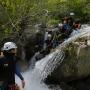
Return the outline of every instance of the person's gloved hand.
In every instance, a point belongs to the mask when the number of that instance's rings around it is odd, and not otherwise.
[[[25,86],[25,82],[26,81],[22,80],[22,88],[26,87]]]

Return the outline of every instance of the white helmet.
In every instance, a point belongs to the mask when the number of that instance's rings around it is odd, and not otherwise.
[[[12,42],[6,42],[3,47],[2,50],[8,50],[17,48],[16,44]]]
[[[74,16],[75,14],[76,13],[72,12],[71,11],[70,16]]]
[[[49,39],[51,36],[51,34],[48,34]]]

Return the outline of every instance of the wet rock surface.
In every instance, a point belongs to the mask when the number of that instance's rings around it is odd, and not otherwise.
[[[47,85],[49,85],[49,89],[50,88],[53,90],[90,90],[90,76],[89,76],[86,78],[81,79],[70,81],[72,82],[59,82],[57,85],[57,82],[51,81],[47,82],[46,81]]]
[[[61,90],[90,90],[90,69],[89,71],[90,65],[90,46],[84,45],[75,45],[77,46],[72,47],[74,46],[69,46],[72,48],[69,48],[71,52],[68,52],[67,50],[66,56],[64,60],[51,74],[52,75],[49,75],[45,81],[45,83],[47,83],[49,85],[55,85],[55,84],[60,86]]]
[[[76,89],[74,90],[90,90],[90,76],[82,79],[81,79],[73,81],[72,81],[66,84],[74,88]],[[72,90],[73,90],[73,89],[72,88]]]
[[[88,46],[80,49],[79,54],[77,57],[77,52],[79,49],[77,46],[76,47],[72,48],[74,47],[69,48],[71,49],[69,53],[68,51],[67,54],[65,58],[61,64],[51,73],[52,74],[48,76],[49,81],[50,80],[54,80],[59,82],[60,81],[68,81],[77,80],[77,79],[86,77],[90,75],[90,69],[89,71],[90,65],[90,58],[89,60],[90,56],[90,47]]]

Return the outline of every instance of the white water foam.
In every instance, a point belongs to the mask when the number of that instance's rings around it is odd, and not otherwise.
[[[16,83],[18,83],[18,85],[19,85],[21,90],[52,90],[50,89],[49,89],[47,85],[46,85],[42,82],[41,81],[41,77],[38,69],[34,69],[33,71],[29,71],[29,70],[23,73],[24,78],[26,83],[25,88],[23,88],[22,89],[20,80],[16,75]]]
[[[69,44],[79,38],[88,34],[89,32],[90,34],[90,27],[85,28],[80,30],[78,30],[80,31],[76,34],[72,36],[66,40],[61,44],[57,47],[55,52],[50,54],[46,57],[41,60],[41,61],[36,63],[36,68],[37,68],[41,71],[42,77],[42,79],[45,79],[48,75],[52,74],[51,73],[58,65],[59,64],[64,60],[64,56],[65,56],[63,51],[63,47],[64,48]]]
[[[56,52],[53,52],[51,53],[41,60],[37,62],[35,67],[32,71],[30,70],[29,70],[23,73],[24,79],[25,77],[26,85],[24,89],[20,89],[23,90],[51,90],[46,86],[48,85],[45,85],[42,81],[41,83],[42,78],[45,79],[54,69],[55,67],[56,69],[56,65],[57,67],[59,62],[60,64],[63,60],[64,58],[64,52],[62,51],[64,47],[65,47],[70,43],[74,41],[78,38],[84,35],[87,35],[87,33],[90,33],[90,27],[86,27],[88,28],[84,28],[82,31],[81,29],[79,34],[78,32],[78,34],[73,36],[70,38],[66,40],[60,45],[59,45],[55,51]],[[17,78],[16,77],[16,82],[21,86],[20,80]]]

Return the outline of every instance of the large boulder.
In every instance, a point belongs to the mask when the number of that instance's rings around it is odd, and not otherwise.
[[[57,82],[66,81],[66,82],[79,79],[84,78],[90,75],[90,46],[87,45],[86,42],[82,43],[84,42],[79,43],[81,42],[77,42],[72,43],[68,46],[65,48],[66,56],[62,63],[51,73],[52,74],[48,76],[46,80],[47,81],[55,82],[55,81]]]

